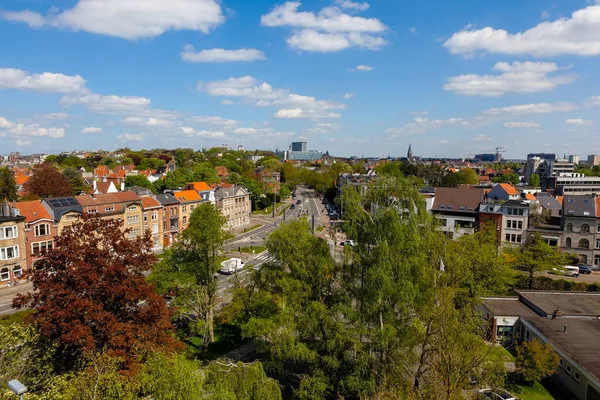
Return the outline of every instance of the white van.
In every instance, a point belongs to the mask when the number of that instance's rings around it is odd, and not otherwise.
[[[223,274],[231,275],[239,270],[243,269],[245,264],[244,263],[241,259],[237,258],[232,258],[222,262],[220,272]]]
[[[566,276],[577,277],[579,276],[579,267],[575,266],[565,266],[561,269],[563,269]]]

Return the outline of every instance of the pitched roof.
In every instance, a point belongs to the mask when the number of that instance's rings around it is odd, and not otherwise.
[[[455,188],[441,187],[436,189],[433,210],[450,211],[474,212],[478,209],[479,204],[483,202],[485,198],[486,190],[482,188]]]
[[[560,202],[555,198],[548,193],[546,192],[540,192],[536,193],[536,198],[539,202],[542,207],[547,210],[560,210],[562,207]]]
[[[535,201],[536,199],[536,198],[532,193],[528,192],[527,194],[526,192],[525,199],[528,200]]]
[[[108,181],[106,182],[97,182],[96,185],[96,189],[97,193],[102,194],[106,194],[110,188],[112,183],[113,187],[114,187],[114,183],[112,181]]]
[[[129,203],[127,202],[138,201],[139,203],[140,199],[135,192],[128,191],[115,193],[105,194],[100,194],[93,196],[89,195],[79,196],[75,196],[76,201],[83,206],[92,206],[108,204]]]
[[[15,181],[17,185],[21,186],[23,185],[29,180],[30,176],[28,175],[19,175],[15,177]]]
[[[146,196],[141,198],[142,204],[143,209],[162,207],[160,203],[154,198],[150,196]]]
[[[204,182],[193,182],[188,185],[189,188],[190,186],[193,190],[200,191],[208,191],[212,190],[210,186],[206,183]]]
[[[52,218],[46,209],[42,204],[40,200],[36,200],[32,201],[19,202],[15,206],[19,211],[21,216],[26,217],[26,222],[30,223],[42,219],[52,219]]]
[[[216,166],[215,169],[219,177],[224,177],[229,175],[229,171],[226,167],[222,166]]]
[[[220,187],[215,190],[215,196],[217,199],[221,199],[230,197],[245,196],[249,194],[249,193],[244,187],[236,185],[232,185],[228,187]]]
[[[175,192],[173,194],[175,198],[181,202],[183,202],[202,201],[202,199],[199,195],[197,191],[193,190],[187,190],[183,191]]]
[[[166,205],[170,205],[179,204],[179,202],[174,196],[169,193],[164,193],[156,196],[156,198],[163,206]]]
[[[500,183],[499,186],[510,196],[519,195],[519,192],[511,185],[507,183]]]
[[[596,217],[597,213],[596,208],[596,200],[593,196],[585,195],[581,195],[579,196],[564,196],[563,207],[563,216],[590,217]]]

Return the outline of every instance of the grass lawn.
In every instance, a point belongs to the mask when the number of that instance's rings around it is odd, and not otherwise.
[[[272,215],[273,211],[273,205],[271,205],[262,210],[257,210],[252,212],[253,215]],[[285,203],[279,202],[276,204],[276,208]]]
[[[266,250],[266,247],[264,246],[253,246],[254,254],[257,254],[261,253]],[[252,253],[252,249],[249,247],[243,247],[239,250],[243,253],[253,254]]]
[[[16,312],[16,313],[0,317],[0,325],[4,326],[8,326],[13,324],[16,323],[23,323],[25,317],[34,313],[36,311],[29,309],[31,310],[27,310]]]
[[[318,232],[322,232],[325,228],[324,226],[320,226],[316,228],[317,233]]]
[[[503,346],[495,345],[490,353],[489,358],[490,356],[490,361],[514,362],[515,359],[513,355],[505,348]]]
[[[262,224],[258,224],[251,227],[247,228],[246,227],[243,231],[244,233],[247,232],[257,229],[263,226]]]
[[[548,400],[563,399],[559,397],[555,397],[539,382],[535,382],[534,386],[518,385],[510,388],[510,392],[514,395],[523,400]]]

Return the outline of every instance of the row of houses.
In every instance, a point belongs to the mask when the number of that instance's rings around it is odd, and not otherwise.
[[[213,189],[204,182],[196,182],[188,185],[185,190],[155,195],[145,188],[134,187],[127,191],[115,193],[54,198],[45,198],[41,200],[11,203],[5,202],[0,208],[0,286],[6,285],[34,268],[41,255],[55,246],[55,239],[65,228],[78,220],[81,214],[97,215],[102,219],[121,220],[123,231],[127,231],[130,238],[141,236],[149,232],[153,242],[153,250],[158,253],[175,242],[178,234],[188,227],[192,211],[201,204],[208,203],[214,204],[227,219],[227,227],[233,229],[250,224],[251,204],[249,192],[243,187],[235,185],[224,185]]]

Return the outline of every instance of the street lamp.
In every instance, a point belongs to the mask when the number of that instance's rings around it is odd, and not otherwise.
[[[21,382],[15,379],[8,382],[7,386],[13,393],[19,396],[21,400],[23,400],[24,396],[24,395],[28,390]]]

